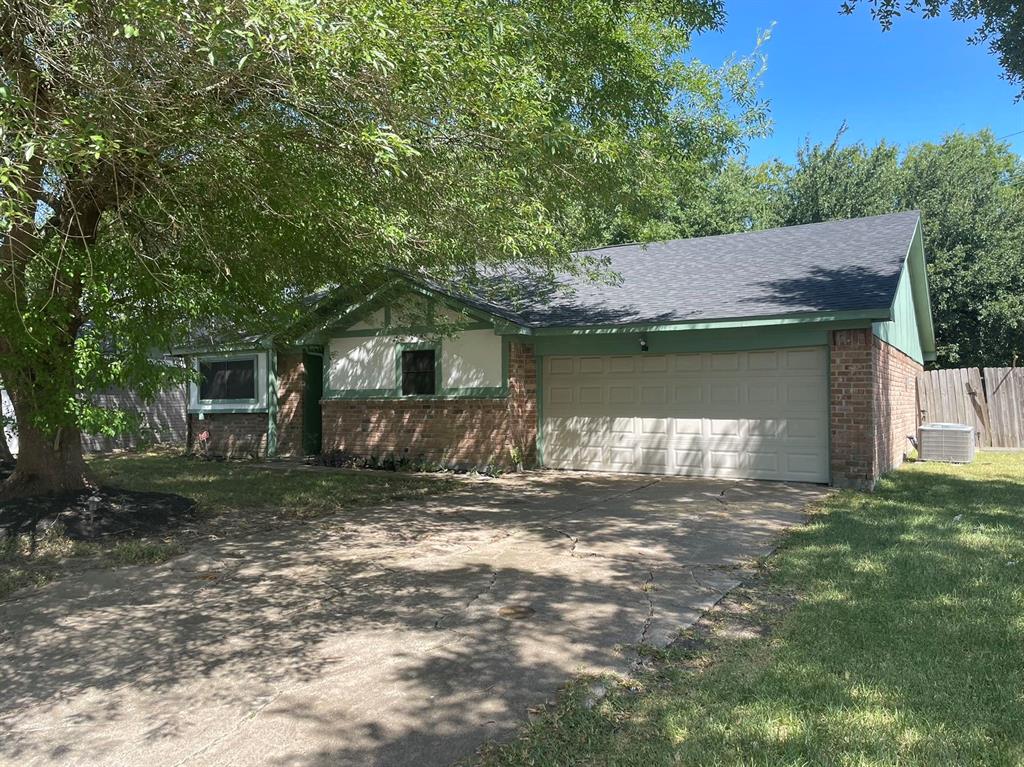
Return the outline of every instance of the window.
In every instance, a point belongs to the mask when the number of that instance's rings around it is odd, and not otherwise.
[[[435,358],[435,349],[418,349],[416,350],[403,350],[401,356],[401,390],[403,396],[414,395],[432,395],[436,393]]]
[[[199,361],[199,370],[201,378],[199,389],[199,400],[204,401],[239,400],[252,401],[256,399],[256,360],[252,358],[239,359]]]

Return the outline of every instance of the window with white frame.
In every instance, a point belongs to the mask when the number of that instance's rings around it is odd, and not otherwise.
[[[252,402],[256,400],[257,394],[256,386],[257,362],[255,357],[217,360],[216,359],[200,360],[199,365],[200,382],[199,387],[199,401],[239,401]]]
[[[189,385],[189,408],[191,412],[258,412],[268,409],[268,353],[261,351],[243,353],[204,354],[194,358],[192,363],[197,377]]]

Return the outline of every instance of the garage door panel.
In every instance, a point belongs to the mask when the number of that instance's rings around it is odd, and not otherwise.
[[[779,385],[776,383],[752,383],[747,385],[747,401],[754,405],[769,404],[773,405],[779,402],[780,396]]]
[[[781,421],[774,419],[751,419],[746,421],[746,433],[751,437],[774,437],[778,436],[781,430]]]
[[[668,388],[667,384],[656,384],[652,385],[641,385],[640,390],[640,403],[646,405],[662,405],[667,403],[668,399]]]
[[[777,370],[780,364],[779,359],[779,353],[776,351],[765,351],[761,352],[752,352],[748,354],[748,370]]]
[[[668,435],[670,430],[671,424],[670,419],[664,418],[640,418],[639,429],[641,434],[650,435]]]
[[[668,371],[668,357],[664,355],[642,355],[640,363],[640,371],[646,373],[663,373]]]
[[[704,386],[700,383],[686,383],[682,384],[676,384],[674,390],[674,401],[676,405],[699,405],[703,403],[704,399]]]
[[[549,466],[595,470],[781,479],[823,482],[828,480],[827,443],[828,426],[826,349],[814,348],[721,353],[546,358],[544,372],[544,460]]]
[[[678,437],[689,436],[691,435],[699,437],[703,434],[703,430],[704,424],[703,419],[697,418],[683,419],[677,418],[672,420],[672,433]]]

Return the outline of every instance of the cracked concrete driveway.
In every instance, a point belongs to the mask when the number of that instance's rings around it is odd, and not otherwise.
[[[803,505],[825,492],[823,488],[772,483],[542,473],[474,484],[417,505],[372,508],[251,538],[208,545],[164,566],[90,572],[0,603],[0,761],[20,765],[440,765],[468,756],[486,739],[505,736],[524,720],[527,707],[552,699],[559,686],[578,670],[627,672],[637,643],[664,644],[735,585],[733,567],[770,550],[780,530],[801,521]]]

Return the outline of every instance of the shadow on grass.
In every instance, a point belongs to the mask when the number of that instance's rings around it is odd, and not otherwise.
[[[829,499],[807,527],[793,529],[753,594],[798,592],[802,598],[784,617],[771,617],[772,631],[713,631],[709,650],[675,651],[639,681],[641,692],[620,686],[601,704],[587,710],[579,692],[554,714],[526,731],[521,739],[488,754],[486,765],[571,764],[656,765],[665,764],[1018,764],[1024,762],[1024,529],[1024,458],[981,457],[976,467],[913,466],[886,479],[875,494],[841,493]]]

